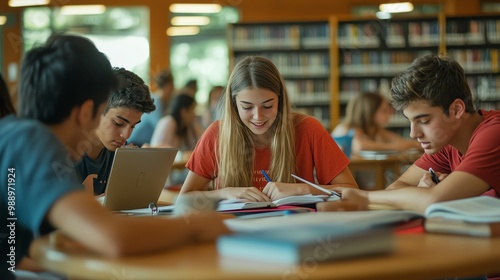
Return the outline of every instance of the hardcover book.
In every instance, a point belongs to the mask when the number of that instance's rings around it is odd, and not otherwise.
[[[394,239],[390,230],[385,229],[365,229],[351,226],[318,225],[309,227],[286,227],[278,229],[266,230],[250,233],[242,233],[218,237],[217,250],[222,257],[286,265],[295,265],[303,263],[318,263],[335,259],[355,257],[374,254],[388,253],[394,250]]]

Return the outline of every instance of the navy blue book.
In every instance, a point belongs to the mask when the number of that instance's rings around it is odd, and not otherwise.
[[[217,241],[217,248],[220,255],[227,258],[288,265],[294,265],[306,262],[322,262],[340,258],[349,258],[375,254],[392,252],[394,248],[394,238],[390,229],[364,229],[357,227],[333,225],[322,225],[320,226],[296,227],[284,227],[284,228],[221,236]]]

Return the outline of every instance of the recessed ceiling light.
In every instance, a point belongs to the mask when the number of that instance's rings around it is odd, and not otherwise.
[[[66,15],[87,15],[98,14],[102,14],[106,11],[106,7],[103,5],[67,5],[61,7],[61,14]]]
[[[396,13],[409,12],[413,10],[413,4],[410,2],[400,2],[398,3],[388,3],[379,5],[379,7],[380,11],[390,13]]]
[[[194,35],[198,34],[200,30],[199,27],[195,26],[186,26],[184,27],[169,27],[166,32],[167,35],[170,36],[181,36]]]
[[[171,4],[169,8],[170,12],[175,13],[217,13],[221,11],[221,5],[217,4]]]
[[[46,5],[50,3],[50,0],[9,0],[9,1],[8,5],[11,7],[18,7],[29,6]]]
[[[7,21],[7,16],[0,16],[0,25],[4,25]]]
[[[176,16],[171,19],[171,24],[174,25],[179,26],[179,25],[183,26],[204,25],[208,25],[210,22],[210,18],[205,16]]]

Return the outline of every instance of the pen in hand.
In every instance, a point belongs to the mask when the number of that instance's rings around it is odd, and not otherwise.
[[[261,170],[262,175],[264,176],[267,182],[271,182],[271,179],[270,178],[265,171],[266,170]]]
[[[436,184],[440,183],[440,181],[438,177],[432,168],[431,166],[429,169],[429,172],[431,176],[432,181]]]

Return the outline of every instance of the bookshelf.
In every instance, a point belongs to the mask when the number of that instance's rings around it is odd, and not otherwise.
[[[373,18],[330,17],[331,28],[335,31],[331,38],[336,38],[332,44],[332,65],[337,65],[336,69],[332,68],[331,75],[332,101],[331,114],[332,126],[337,125],[345,114],[345,109],[348,102],[355,94],[362,92],[378,92],[388,96],[392,79],[407,68],[415,58],[431,53],[437,53],[442,50],[440,29],[442,22],[441,16],[433,17],[405,18],[395,18],[388,20]],[[389,125],[389,129],[396,131],[405,136],[409,136],[409,122],[400,112],[396,112]]]
[[[445,53],[457,60],[465,70],[477,107],[488,110],[500,108],[500,14],[484,14],[476,16],[449,16],[440,14],[433,16],[395,18],[385,20],[369,17],[332,16],[328,21],[316,22],[241,23],[231,25],[228,31],[230,62],[232,68],[239,58],[249,55],[260,55],[271,59],[282,73],[295,109],[318,118],[328,130],[334,129],[344,115],[347,103],[354,94],[367,91],[378,92],[389,95],[391,79],[409,67],[415,58],[432,53]],[[387,128],[409,137],[409,123],[401,112],[396,112]]]
[[[452,57],[460,63],[466,73],[468,82],[475,101],[476,108],[491,110],[500,110],[500,82],[499,61],[500,39],[500,14],[487,15],[477,16],[452,16],[446,17],[446,31],[445,35],[446,49],[447,54]]]
[[[331,97],[330,84],[330,27],[327,21],[321,22],[290,22],[258,23],[241,23],[230,25],[228,29],[228,40],[231,70],[240,58],[251,55],[258,55],[270,59],[277,67],[284,79],[294,109],[315,117],[329,130],[331,125],[330,116]]]

